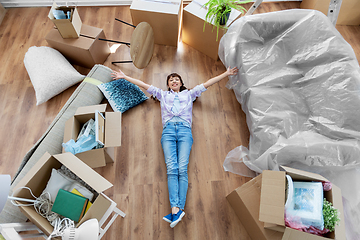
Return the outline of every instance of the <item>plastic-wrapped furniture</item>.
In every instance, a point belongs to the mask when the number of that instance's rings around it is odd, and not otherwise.
[[[346,205],[345,216],[351,220],[347,226],[348,234],[359,234],[352,239],[359,239],[360,233],[349,233],[357,231],[360,224],[360,197],[352,193],[360,191],[358,183],[360,162],[360,68],[353,50],[336,29],[328,17],[318,11],[294,9],[290,10],[247,16],[241,18],[232,24],[220,42],[219,55],[225,66],[239,67],[239,75],[230,77],[228,85],[234,92],[246,115],[246,119],[250,134],[249,148],[242,147],[234,150],[231,155],[238,154],[238,162],[242,162],[257,173],[265,169],[277,170],[282,165],[319,173],[341,188]],[[232,171],[233,158],[226,158],[224,164],[225,170]]]

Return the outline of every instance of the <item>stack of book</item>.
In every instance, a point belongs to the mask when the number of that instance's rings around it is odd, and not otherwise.
[[[52,209],[53,212],[57,213],[62,216],[70,219],[76,222],[80,222],[78,221],[85,215],[86,211],[90,208],[91,204],[91,203],[88,199],[83,196],[81,196],[75,188],[71,193],[62,189],[60,189],[53,204]]]

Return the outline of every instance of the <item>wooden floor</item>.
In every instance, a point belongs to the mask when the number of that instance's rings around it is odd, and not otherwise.
[[[105,193],[118,203],[118,207],[128,215],[124,218],[118,218],[103,239],[240,239],[245,240],[250,238],[224,197],[249,179],[225,172],[222,165],[228,152],[239,145],[247,145],[249,136],[244,114],[232,91],[225,87],[226,79],[208,89],[194,104],[193,117],[193,133],[194,141],[189,164],[189,187],[185,209],[186,213],[185,217],[174,230],[161,218],[170,212],[168,197],[166,170],[160,143],[161,132],[160,107],[158,102],[149,100],[123,114],[122,137],[122,147],[118,150],[115,163],[96,170],[115,185]],[[47,17],[50,8],[14,8],[8,10],[0,28],[0,124],[0,173],[14,175],[25,154],[44,132],[77,86],[72,87],[44,104],[36,106],[35,94],[28,75],[23,63],[24,55],[30,46],[47,46],[45,39],[47,33],[54,25]],[[143,70],[136,69],[132,64],[112,65],[110,61],[130,59],[129,50],[126,46],[120,46],[116,52],[110,55],[104,64],[113,69],[120,67],[127,74],[164,89],[166,85],[165,79],[169,73],[176,72],[183,76],[186,86],[191,88],[226,70],[220,61],[215,61],[192,48],[184,44],[178,50],[174,47],[157,45],[151,63]],[[115,17],[131,22],[129,7],[79,7],[79,14],[84,24],[102,28],[108,39],[116,39],[122,41],[130,41],[133,28],[115,21]],[[360,27],[337,26],[339,31],[355,50],[358,60],[360,60]],[[263,3],[254,14],[286,9],[299,8],[300,2],[289,2],[285,3]],[[83,74],[87,74],[90,69],[75,67]]]

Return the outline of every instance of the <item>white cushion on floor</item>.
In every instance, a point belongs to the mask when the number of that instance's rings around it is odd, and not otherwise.
[[[73,85],[84,79],[85,76],[80,74],[68,61],[60,52],[52,48],[44,46],[39,47],[33,46],[28,49],[28,50],[24,58],[24,64],[36,93],[37,105],[45,102],[62,92]]]

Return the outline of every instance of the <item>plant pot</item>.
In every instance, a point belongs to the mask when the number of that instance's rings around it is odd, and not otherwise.
[[[230,14],[231,11],[225,14],[226,15],[221,16],[220,21],[220,25],[222,25],[222,26],[226,24],[229,18]]]

